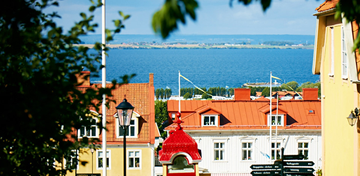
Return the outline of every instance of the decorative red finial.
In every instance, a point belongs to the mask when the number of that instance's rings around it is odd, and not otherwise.
[[[181,113],[179,111],[177,114],[176,112],[176,116],[179,120],[181,116]]]
[[[180,124],[184,122],[183,121],[182,122],[179,118],[176,122],[178,126],[177,128],[176,126],[176,130],[181,130],[182,128]]]

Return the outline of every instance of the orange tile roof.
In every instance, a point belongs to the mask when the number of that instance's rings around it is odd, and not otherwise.
[[[335,8],[337,3],[340,1],[338,0],[326,0],[325,2],[320,5],[320,6],[315,9],[316,10],[319,12],[327,11],[328,10]]]
[[[106,112],[106,120],[108,123],[106,127],[108,129],[107,136],[107,144],[122,144],[123,139],[116,137],[116,120],[114,116],[116,112],[116,106],[121,103],[125,96],[128,102],[134,107],[134,111],[140,115],[139,120],[139,131],[138,138],[127,138],[127,143],[132,144],[149,143],[153,144],[155,141],[155,126],[152,124],[155,123],[155,116],[154,93],[153,78],[153,74],[150,74],[149,83],[131,83],[118,86],[111,92],[113,96],[108,98],[117,102],[115,103],[111,102]],[[90,86],[95,89],[103,86],[100,84],[91,84]],[[88,87],[81,86],[77,88],[82,91],[86,90]],[[102,107],[100,105],[99,114],[102,114]],[[111,87],[113,84],[107,84],[106,87]],[[100,141],[102,140],[101,133],[99,136]],[[93,110],[95,108],[90,108]]]
[[[181,101],[181,106],[186,108],[189,112],[181,119],[184,123],[180,125],[186,130],[238,130],[261,129],[270,129],[267,125],[266,116],[269,112],[269,101],[235,101],[231,100],[219,101],[215,100],[211,101],[192,100],[190,101]],[[309,101],[301,100],[289,100],[285,101],[279,100],[279,114],[287,114],[286,119],[286,126],[277,128],[281,129],[321,129],[321,102],[318,100]],[[205,127],[201,126],[201,111],[197,111],[197,109],[203,107],[214,109],[220,112],[220,126],[216,127]],[[171,113],[177,112],[178,101],[172,100],[168,100],[168,112]],[[273,114],[276,114],[276,103],[273,102]],[[174,128],[176,124],[173,124],[166,128],[166,130],[170,130]],[[309,113],[309,109],[316,113]],[[189,109],[193,109],[191,113]]]

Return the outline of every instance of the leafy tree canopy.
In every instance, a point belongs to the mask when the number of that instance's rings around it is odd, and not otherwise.
[[[94,44],[99,56],[91,56],[87,47],[75,47],[74,44],[80,44],[79,36],[92,32],[98,26],[92,22],[95,17],[90,13],[102,6],[100,0],[92,3],[89,9],[90,15],[80,13],[82,20],[78,22],[65,35],[61,27],[57,26],[53,19],[60,17],[57,13],[44,14],[44,9],[50,6],[58,6],[59,2],[51,0],[13,0],[9,1],[3,1],[0,7],[0,93],[2,100],[7,103],[2,103],[0,118],[4,120],[0,131],[0,175],[57,175],[64,174],[69,168],[57,171],[53,165],[55,161],[62,163],[64,156],[68,161],[76,154],[70,150],[89,144],[89,139],[85,137],[78,141],[73,131],[83,126],[90,126],[93,118],[99,118],[98,115],[90,115],[89,107],[94,107],[97,111],[104,94],[111,97],[111,89],[117,84],[114,80],[112,88],[105,88],[89,89],[82,91],[76,88],[78,84],[76,75],[80,75],[83,69],[90,71],[96,77],[100,68],[98,63],[100,59],[101,43]],[[107,41],[112,40],[112,35],[119,32],[124,26],[122,21],[130,17],[119,12],[123,20],[115,20],[115,30],[106,29]],[[123,80],[125,84],[131,76],[124,76]]]
[[[198,5],[197,0],[166,0],[161,9],[156,12],[153,16],[152,22],[152,26],[155,33],[161,33],[162,38],[167,38],[170,34],[172,32],[177,30],[179,22],[186,24],[185,17],[190,16],[192,20],[196,21],[196,11],[199,6]],[[360,3],[356,0],[341,0],[336,6],[336,10],[335,17],[338,19],[343,14],[345,18],[349,21],[355,21],[358,25],[360,21]],[[263,11],[268,10],[271,4],[272,0],[236,0],[240,3],[243,3],[244,5],[248,5],[254,2],[259,2],[262,7]],[[359,34],[354,42],[354,46],[353,50],[360,49],[360,36]],[[234,0],[229,0],[230,8],[233,4]]]

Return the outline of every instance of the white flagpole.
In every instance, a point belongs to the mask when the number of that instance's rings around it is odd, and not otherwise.
[[[270,145],[270,163],[271,161],[271,153],[272,155],[271,151],[272,137],[272,131],[271,133],[272,129],[272,72],[270,72],[270,112],[269,114],[270,118],[269,116],[270,130],[269,129],[270,137],[269,141]]]
[[[276,123],[275,121],[276,127],[276,137],[275,144],[276,150],[275,148],[276,154],[277,156],[277,144],[278,130],[278,107],[279,103],[278,94],[277,95],[277,106],[276,119]]]
[[[180,96],[181,98],[180,89],[180,70],[179,72],[179,79],[178,77],[179,81],[179,111],[177,112],[181,113],[181,109]],[[181,116],[180,115],[179,120],[181,120]]]
[[[103,127],[102,132],[102,141],[103,165],[103,176],[107,176],[107,161],[106,156],[107,158],[107,153],[106,142],[107,144],[106,137],[106,129],[105,131],[106,123],[106,106],[105,104],[106,98],[105,94],[103,94],[102,107],[102,125]],[[105,0],[102,0],[102,44],[102,65],[104,66],[102,69],[102,87],[105,88],[106,86],[106,65],[105,44],[105,27],[106,29],[105,22]]]

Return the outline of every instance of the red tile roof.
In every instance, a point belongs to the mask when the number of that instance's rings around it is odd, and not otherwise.
[[[327,11],[328,10],[335,8],[337,3],[340,1],[338,0],[326,0],[325,2],[320,5],[320,6],[315,9],[316,10],[319,12]]]
[[[121,138],[116,138],[116,120],[114,116],[116,112],[116,106],[126,97],[127,101],[134,107],[134,111],[140,115],[139,120],[139,133],[137,138],[127,138],[127,143],[131,144],[132,143],[136,144],[143,143],[149,143],[153,144],[155,140],[155,126],[153,125],[155,122],[155,114],[154,95],[153,76],[152,72],[149,77],[149,83],[135,83],[125,84],[117,87],[111,92],[113,96],[108,98],[117,102],[115,103],[111,102],[109,107],[106,112],[106,120],[108,123],[106,127],[108,129],[107,136],[107,144],[118,144],[122,143],[123,139]],[[103,86],[100,84],[92,84],[89,86],[96,89]],[[78,89],[84,91],[89,87],[79,86]],[[102,114],[102,106],[100,106],[99,114]],[[107,84],[106,87],[111,87],[113,84]],[[101,133],[98,139],[102,140]]]
[[[208,101],[195,100],[187,101],[181,101],[181,106],[188,112],[182,113],[181,120],[185,122],[181,126],[186,130],[237,130],[260,129],[270,129],[267,125],[266,117],[269,112],[269,100],[265,101],[234,101],[229,100],[217,101],[218,100]],[[283,127],[277,127],[280,129],[321,129],[321,102],[318,100],[287,100],[285,101],[279,100],[279,114],[283,113],[287,115],[285,120],[287,125]],[[203,127],[201,124],[201,118],[202,108],[209,108],[220,112],[220,125],[217,127]],[[169,114],[174,113],[178,111],[178,101],[172,100],[168,100],[168,110]],[[273,102],[272,109],[273,109],[272,113],[276,114],[276,102]],[[166,130],[170,130],[174,128],[176,124],[173,124],[166,128]],[[311,110],[316,113],[312,114],[308,111]]]

